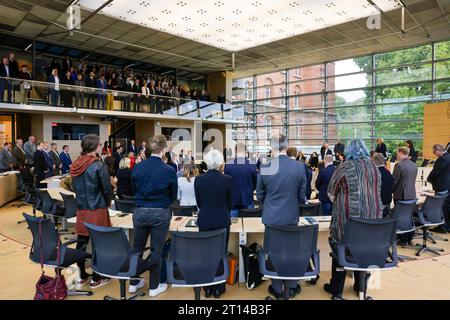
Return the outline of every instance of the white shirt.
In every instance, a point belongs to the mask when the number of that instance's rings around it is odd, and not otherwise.
[[[180,206],[192,206],[197,205],[195,196],[194,185],[195,177],[191,177],[191,182],[187,181],[186,177],[179,177],[178,180],[178,195],[177,197],[180,202]]]
[[[8,78],[10,76],[9,69],[9,65],[4,65],[6,72]]]
[[[57,91],[61,90],[60,89],[59,85],[60,83],[59,77],[58,76],[54,76],[55,84],[54,90],[55,89]]]

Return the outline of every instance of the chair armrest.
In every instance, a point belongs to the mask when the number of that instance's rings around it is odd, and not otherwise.
[[[425,221],[425,216],[422,210],[420,210],[416,213],[418,214],[419,222],[422,225],[428,224],[427,223],[426,219]]]
[[[136,276],[138,264],[140,256],[140,253],[134,253],[129,256],[129,259],[130,261],[128,270],[123,272],[119,272],[118,275],[124,277],[131,277]]]
[[[62,244],[65,246],[68,246],[75,243],[78,243],[78,239],[73,239],[68,241]]]
[[[346,246],[342,244],[338,244],[337,247],[337,252],[338,264],[343,267],[357,268],[358,266],[358,265],[354,263],[350,263],[346,258]]]

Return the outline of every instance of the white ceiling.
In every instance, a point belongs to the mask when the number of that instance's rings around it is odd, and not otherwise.
[[[291,37],[371,16],[378,13],[377,9],[366,0],[206,0],[115,0],[100,12],[104,15],[202,43],[233,52]],[[372,0],[380,9],[387,12],[400,7],[398,0]],[[107,1],[103,0],[80,0],[76,3],[85,9],[94,11]]]

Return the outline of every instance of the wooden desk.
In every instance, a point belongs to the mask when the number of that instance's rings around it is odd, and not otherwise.
[[[69,195],[74,195],[72,196],[76,197],[75,193],[60,187],[56,188],[52,188],[40,189],[42,190],[46,190],[49,194],[51,198],[57,201],[63,201],[63,200],[60,194],[61,193]]]
[[[0,206],[2,206],[7,203],[19,197],[18,187],[19,185],[19,178],[16,171],[12,171],[2,175],[0,177]]]
[[[178,230],[176,231],[183,232],[198,232],[198,228],[196,227],[188,227],[186,226],[189,221],[193,219],[194,218],[189,217],[185,217],[187,218],[180,224]],[[238,218],[236,223],[231,223],[230,228],[230,233],[239,233],[243,231],[243,224],[242,222],[243,218]]]

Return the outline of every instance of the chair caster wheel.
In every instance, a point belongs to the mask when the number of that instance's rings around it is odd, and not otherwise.
[[[87,296],[92,296],[93,294],[93,292],[92,291],[88,291]]]
[[[365,300],[373,300],[373,298],[369,296],[366,296]]]
[[[143,296],[145,296],[145,294],[146,293],[142,292],[138,295],[142,297]]]
[[[312,285],[315,285],[320,277],[318,274],[317,277],[313,279],[312,279],[308,282]]]
[[[275,299],[269,296],[268,295],[265,299],[265,300],[270,301],[276,300]]]

